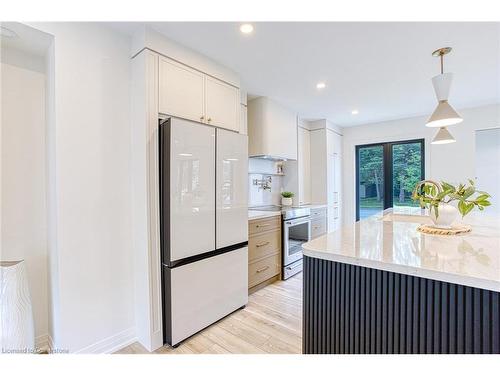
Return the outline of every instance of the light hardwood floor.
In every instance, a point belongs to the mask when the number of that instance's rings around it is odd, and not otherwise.
[[[301,273],[285,281],[278,281],[256,292],[249,296],[249,301],[245,309],[239,310],[183,342],[175,349],[167,345],[155,351],[156,354],[226,354],[230,353],[245,354],[261,354],[265,353],[286,354],[301,354],[302,285],[302,275]],[[144,354],[149,353],[138,343],[134,343],[115,353],[119,354]]]

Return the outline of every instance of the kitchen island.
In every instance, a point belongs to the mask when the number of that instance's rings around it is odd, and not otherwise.
[[[470,214],[464,221],[472,226],[472,232],[457,236],[426,235],[417,231],[419,225],[431,221],[419,208],[407,214],[390,210],[324,235],[303,245],[304,261],[303,320],[303,353],[500,353],[500,218],[491,216]]]

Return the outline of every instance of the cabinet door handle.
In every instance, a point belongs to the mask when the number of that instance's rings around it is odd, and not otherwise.
[[[266,266],[256,271],[256,273],[260,273],[265,271],[270,268],[268,267],[270,266]]]
[[[256,244],[256,247],[262,247],[267,245],[271,242],[267,241],[259,244]]]
[[[201,115],[200,120],[203,121],[205,117],[203,115],[202,117]]]
[[[212,120],[210,117],[209,117],[207,120],[209,124]]]
[[[258,228],[263,227],[270,226],[270,224],[257,224],[256,227]]]

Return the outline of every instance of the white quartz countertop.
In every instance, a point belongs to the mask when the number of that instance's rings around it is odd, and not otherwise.
[[[480,213],[473,213],[466,217],[463,222],[472,226],[472,232],[456,236],[426,235],[415,230],[422,223],[431,223],[430,218],[420,209],[404,212],[394,212],[387,210],[380,214],[343,227],[313,240],[303,245],[303,251],[306,256],[415,276],[479,288],[500,292],[500,217]]]
[[[248,220],[261,219],[275,216],[279,216],[281,215],[281,211],[266,211],[252,210],[248,210]]]

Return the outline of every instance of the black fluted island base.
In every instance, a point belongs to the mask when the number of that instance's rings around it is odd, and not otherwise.
[[[303,295],[303,353],[308,354],[366,354],[479,353],[500,353],[500,293],[492,291],[352,265],[304,256]]]

